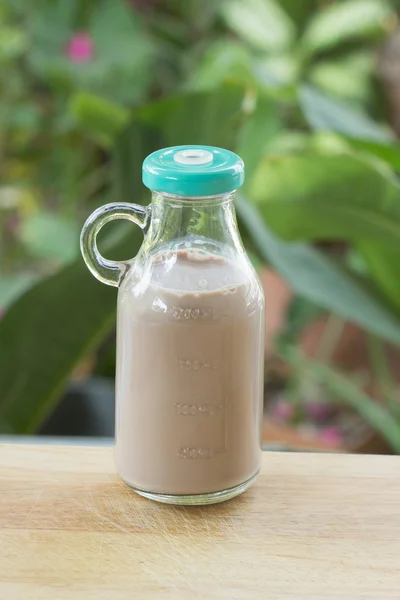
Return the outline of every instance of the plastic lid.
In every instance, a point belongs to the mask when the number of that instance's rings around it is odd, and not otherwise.
[[[195,146],[178,146],[164,149],[154,152],[146,158],[143,164],[143,182],[145,186],[155,191],[164,192],[180,196],[211,196],[230,192],[242,186],[244,181],[244,164],[241,158],[231,151],[215,147],[193,145]]]

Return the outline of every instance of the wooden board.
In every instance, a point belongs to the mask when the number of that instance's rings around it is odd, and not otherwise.
[[[264,453],[262,472],[256,484],[242,496],[225,504],[189,508],[160,505],[141,498],[120,482],[115,473],[111,448],[2,445],[0,449],[0,600],[7,600],[135,600],[162,599],[185,600],[312,599],[375,600],[400,599],[400,459],[396,457]]]

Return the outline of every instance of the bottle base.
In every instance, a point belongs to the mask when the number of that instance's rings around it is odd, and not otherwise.
[[[126,482],[128,486],[132,488],[136,493],[146,498],[162,503],[178,505],[205,505],[214,504],[226,501],[235,497],[241,494],[249,488],[254,482],[258,475],[259,471],[257,471],[251,478],[240,484],[234,487],[219,491],[202,494],[184,495],[179,495],[156,493],[143,490],[135,487]]]

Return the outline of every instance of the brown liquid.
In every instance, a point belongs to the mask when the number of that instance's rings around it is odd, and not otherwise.
[[[263,354],[264,304],[261,288],[230,261],[202,253],[180,252],[159,255],[146,275],[136,284],[123,286],[119,294],[116,444],[116,464],[121,477],[133,487],[152,492],[168,494],[203,494],[235,487],[252,477],[259,470],[263,374]]]

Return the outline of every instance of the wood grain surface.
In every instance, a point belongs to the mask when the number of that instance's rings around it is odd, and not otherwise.
[[[119,480],[115,473],[111,448],[31,446],[2,445],[0,449],[0,600],[132,600],[165,599],[182,600],[316,599],[377,600],[400,600],[400,459],[396,457],[264,453],[262,472],[256,484],[244,495],[227,503],[208,507],[174,507],[157,504],[137,496]]]

